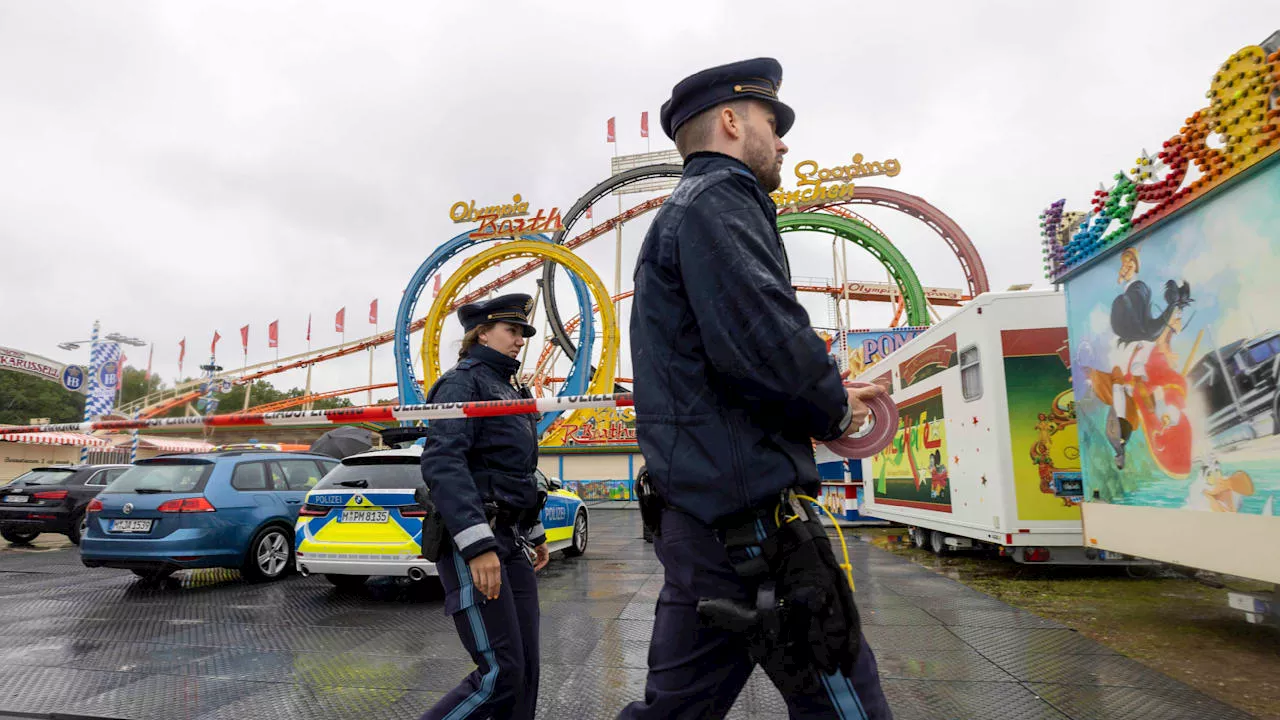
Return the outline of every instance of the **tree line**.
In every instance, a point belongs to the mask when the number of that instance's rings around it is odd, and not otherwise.
[[[28,374],[0,369],[0,424],[24,425],[34,418],[49,418],[52,423],[80,422],[83,418],[85,399],[83,394],[67,391],[58,384]],[[116,407],[167,388],[162,379],[156,375],[146,376],[145,371],[125,366],[122,376],[122,383]],[[280,391],[267,381],[260,379],[252,383],[249,399],[251,407],[306,395],[304,388],[295,388]],[[214,393],[219,402],[217,413],[239,412],[244,406],[247,386],[237,385],[228,393]],[[347,397],[314,401],[314,409],[330,409],[352,406],[351,402]],[[164,415],[168,417],[182,416],[187,412],[183,405],[170,410]]]

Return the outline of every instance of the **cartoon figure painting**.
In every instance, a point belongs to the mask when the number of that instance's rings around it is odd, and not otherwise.
[[[1128,247],[1121,255],[1118,280],[1125,288],[1111,303],[1110,323],[1115,339],[1109,358],[1110,369],[1090,371],[1094,394],[1110,407],[1106,422],[1106,436],[1113,449],[1116,468],[1124,470],[1127,446],[1134,431],[1139,428],[1145,431],[1152,458],[1160,469],[1174,477],[1187,477],[1190,470],[1191,427],[1185,415],[1187,384],[1185,373],[1175,369],[1178,358],[1171,346],[1172,338],[1183,329],[1182,311],[1193,302],[1189,284],[1166,280],[1163,290],[1163,307],[1159,311],[1148,284],[1136,277],[1140,270],[1138,250]]]
[[[1208,510],[1215,512],[1239,512],[1245,497],[1254,495],[1255,489],[1252,479],[1248,473],[1238,470],[1226,476],[1217,458],[1209,458],[1202,466],[1196,480],[1191,483],[1187,499],[1186,508]]]
[[[1067,390],[1056,397],[1049,413],[1038,413],[1037,422],[1034,427],[1036,432],[1036,439],[1030,451],[1030,461],[1037,466],[1040,483],[1040,491],[1047,495],[1054,495],[1053,479],[1055,472],[1066,470],[1078,470],[1078,466],[1059,467],[1055,464],[1054,437],[1060,433],[1071,436],[1067,441],[1074,439],[1074,433],[1064,433],[1076,423],[1074,403],[1068,399],[1073,393]],[[1063,449],[1063,455],[1070,460],[1078,459],[1078,449],[1068,446]],[[1064,505],[1068,506],[1075,505],[1074,501],[1068,498],[1062,498]]]
[[[930,482],[930,498],[936,498],[941,497],[947,490],[947,485],[949,477],[947,467],[943,463],[940,450],[935,450],[929,457],[929,461],[928,474]]]
[[[1140,233],[1124,247],[1073,274],[1066,283],[1072,381],[1085,501],[1204,512],[1273,516],[1280,491],[1280,310],[1275,282],[1280,269],[1280,162],[1274,162],[1253,176]]]

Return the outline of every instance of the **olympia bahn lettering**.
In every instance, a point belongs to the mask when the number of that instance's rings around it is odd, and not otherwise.
[[[529,211],[529,203],[523,200],[521,194],[516,194],[509,203],[477,208],[474,200],[470,201],[457,201],[450,209],[450,218],[455,223],[463,223],[475,221],[490,215],[500,218],[528,215]]]
[[[792,191],[780,189],[769,195],[779,208],[805,206],[849,199],[853,196],[855,186],[851,181],[856,178],[881,175],[889,177],[896,177],[901,171],[900,161],[893,159],[864,163],[862,153],[852,155],[851,164],[822,168],[816,161],[808,160],[798,162],[794,169],[799,188]],[[835,185],[823,185],[838,181],[844,181]]]
[[[516,218],[499,221],[500,216],[496,214],[485,215],[479,218],[480,224],[479,228],[468,236],[475,240],[508,237],[517,237],[532,234],[557,232],[564,229],[560,213],[557,208],[552,208],[549,215],[541,208],[532,219]]]

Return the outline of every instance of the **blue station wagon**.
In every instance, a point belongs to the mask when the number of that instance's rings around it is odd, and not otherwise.
[[[332,457],[307,453],[259,451],[224,452],[162,457],[140,461],[105,488],[86,508],[86,530],[81,541],[81,560],[86,566],[129,569],[141,577],[156,581],[180,569],[217,567],[239,569],[246,580],[253,582],[275,580],[294,570],[294,526],[306,494],[338,462]]]

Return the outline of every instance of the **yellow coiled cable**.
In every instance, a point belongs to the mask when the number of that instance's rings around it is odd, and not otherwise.
[[[795,498],[808,501],[820,508],[830,518],[839,538],[842,549],[844,562],[839,565],[845,572],[851,591],[857,591],[852,572],[852,565],[846,541],[841,528],[831,512],[817,500],[809,496],[796,494]],[[775,509],[775,524],[781,526],[782,522],[781,513],[782,504],[780,503]],[[798,519],[797,515],[792,515],[786,518],[786,523]]]

